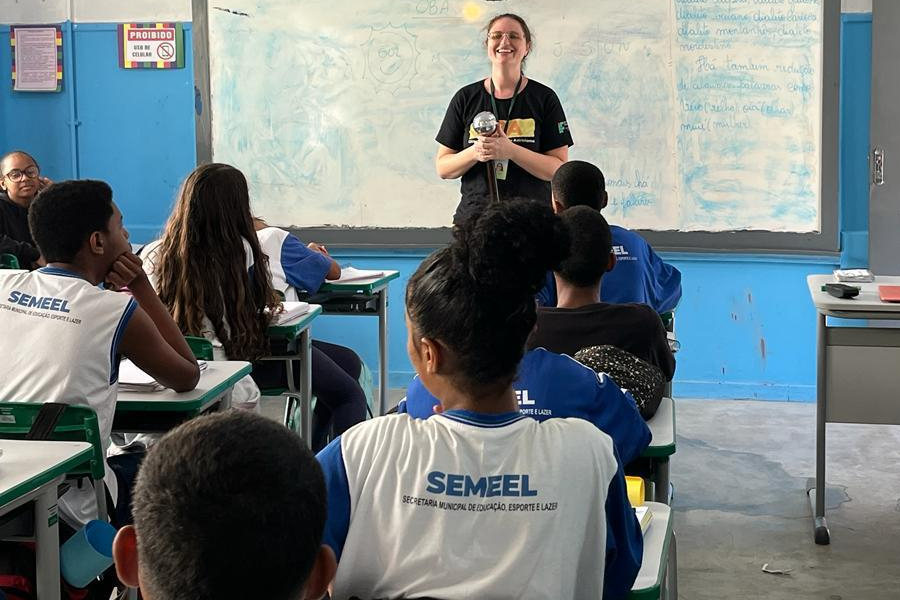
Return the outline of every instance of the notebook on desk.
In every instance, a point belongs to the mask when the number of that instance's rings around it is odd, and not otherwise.
[[[643,534],[647,529],[652,519],[652,513],[648,506],[639,506],[634,509],[641,528]]]
[[[337,280],[333,281],[333,283],[339,283],[379,278],[384,275],[384,271],[357,269],[351,266],[348,266],[341,269],[341,277]]]
[[[276,326],[289,324],[308,312],[310,305],[306,302],[282,302],[282,311],[276,314],[271,324]]]
[[[153,392],[160,391],[167,388],[158,382],[151,376],[135,365],[130,359],[125,358],[120,361],[118,382],[120,391],[143,392]],[[207,362],[203,360],[197,360],[200,371],[207,369]]]
[[[895,303],[900,302],[900,286],[879,285],[878,288],[880,301],[889,302]]]

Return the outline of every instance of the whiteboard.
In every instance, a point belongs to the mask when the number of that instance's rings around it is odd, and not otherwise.
[[[633,228],[661,231],[736,231],[821,232],[822,0],[570,0],[566,1],[382,0],[339,2],[320,0],[231,0],[226,7],[208,6],[212,159],[235,165],[247,174],[256,213],[278,224],[302,228],[324,226],[427,228],[448,226],[459,199],[459,180],[441,181],[434,170],[435,136],[454,91],[490,74],[482,27],[498,9],[522,14],[535,34],[525,70],[529,77],[554,88],[562,101],[575,142],[569,157],[596,163],[606,175],[611,205],[604,211],[611,221]]]

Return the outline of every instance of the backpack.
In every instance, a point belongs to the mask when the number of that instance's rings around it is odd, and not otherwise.
[[[609,375],[619,387],[630,392],[642,417],[646,420],[652,418],[660,404],[666,382],[661,370],[626,351],[610,345],[601,345],[584,348],[576,353],[574,359],[597,372]]]

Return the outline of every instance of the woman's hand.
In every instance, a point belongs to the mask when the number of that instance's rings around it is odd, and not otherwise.
[[[511,159],[517,148],[517,147],[508,137],[502,127],[498,126],[493,134],[489,136],[479,136],[474,145],[477,159],[481,162],[486,162],[490,160],[506,160]]]

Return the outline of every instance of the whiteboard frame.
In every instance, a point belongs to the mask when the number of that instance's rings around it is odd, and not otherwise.
[[[656,250],[670,251],[828,254],[839,255],[839,174],[840,32],[841,0],[823,0],[822,107],[820,170],[820,215],[821,231],[817,233],[794,233],[763,231],[742,231],[720,232],[639,231]],[[428,248],[443,246],[450,238],[450,228],[378,228],[317,227],[291,230],[303,239],[312,239],[335,247],[358,248]],[[192,30],[195,90],[196,152],[198,165],[212,161],[212,124],[210,88],[208,0],[192,0],[193,15]]]

